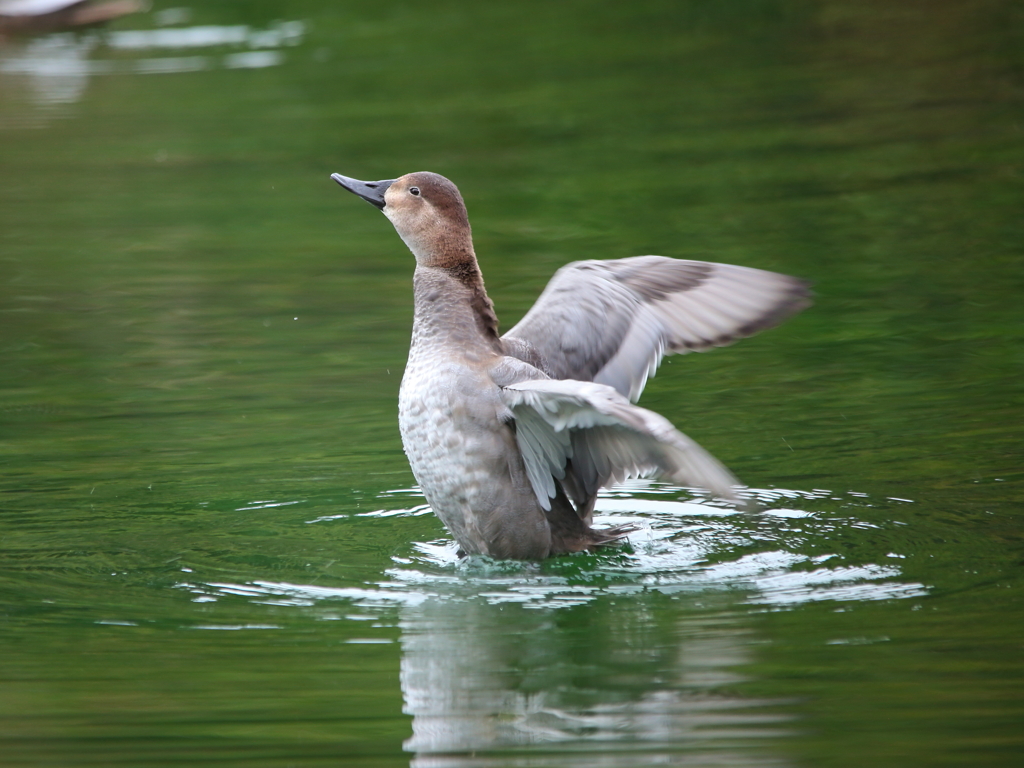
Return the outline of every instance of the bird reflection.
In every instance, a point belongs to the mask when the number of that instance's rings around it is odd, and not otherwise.
[[[412,735],[403,746],[414,755],[411,768],[458,768],[549,764],[544,757],[556,752],[560,766],[633,766],[675,764],[678,757],[713,753],[716,766],[786,765],[767,751],[766,741],[781,734],[784,717],[774,702],[744,698],[725,691],[743,680],[737,669],[751,661],[752,637],[740,618],[693,605],[669,595],[642,592],[617,599],[607,595],[572,607],[539,607],[480,596],[476,600],[442,592],[424,603],[403,608],[401,681],[406,713],[412,716]]]

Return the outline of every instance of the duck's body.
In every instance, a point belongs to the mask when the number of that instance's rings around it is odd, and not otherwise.
[[[684,484],[700,485],[732,500],[735,480],[719,463],[660,416],[632,404],[664,353],[714,347],[772,325],[806,305],[806,286],[798,280],[758,270],[654,257],[575,263],[560,270],[526,318],[502,338],[476,259],[463,200],[452,182],[434,173],[413,173],[392,181],[362,182],[335,174],[335,181],[383,210],[415,255],[413,339],[400,393],[399,418],[403,443],[414,474],[429,503],[465,551],[501,558],[534,559],[590,548],[621,538],[627,530],[590,528],[597,488],[640,473],[657,472]]]
[[[101,24],[125,15],[142,11],[145,6],[140,0],[110,0],[106,2],[92,3],[87,0],[0,0],[0,34],[7,32],[22,34],[33,34]]]
[[[441,268],[417,266],[414,280],[416,301],[411,348],[399,395],[399,421],[404,447],[414,473],[432,507],[465,550],[512,558],[545,557],[550,550],[550,538],[543,514],[529,484],[511,427],[502,421],[508,411],[489,372],[499,364],[501,355],[493,338],[479,334],[469,289]]]

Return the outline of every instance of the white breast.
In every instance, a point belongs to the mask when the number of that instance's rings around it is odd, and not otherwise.
[[[487,503],[486,498],[492,494],[495,473],[496,437],[493,432],[481,428],[482,411],[490,411],[491,429],[496,425],[496,388],[485,377],[463,364],[416,354],[413,350],[403,378],[399,400],[399,422],[405,451],[416,479],[434,511],[463,545],[484,539],[472,511]],[[489,396],[488,388],[494,389],[494,397]],[[467,389],[476,391],[471,398]]]

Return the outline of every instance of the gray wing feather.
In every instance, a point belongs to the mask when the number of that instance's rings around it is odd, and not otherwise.
[[[597,383],[566,380],[535,379],[508,384],[500,389],[502,399],[513,415],[516,427],[516,437],[534,493],[543,509],[550,509],[550,499],[556,495],[555,480],[566,479],[567,467],[573,476],[571,485],[581,497],[592,497],[598,487],[613,484],[627,478],[658,474],[682,485],[705,487],[721,497],[737,500],[732,487],[738,483],[728,470],[697,444],[674,428],[668,420],[653,412],[634,405],[611,387]]]
[[[701,351],[728,344],[777,324],[810,304],[807,283],[781,274],[746,267],[652,256],[640,256],[619,260],[574,262],[560,269],[522,320],[503,337],[507,353],[531,363],[553,378],[605,383],[635,401],[665,354]]]

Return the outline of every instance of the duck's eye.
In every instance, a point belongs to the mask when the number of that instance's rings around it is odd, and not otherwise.
[[[420,195],[420,190],[419,188],[414,186],[414,187],[409,188],[409,193],[413,195],[418,196]]]

